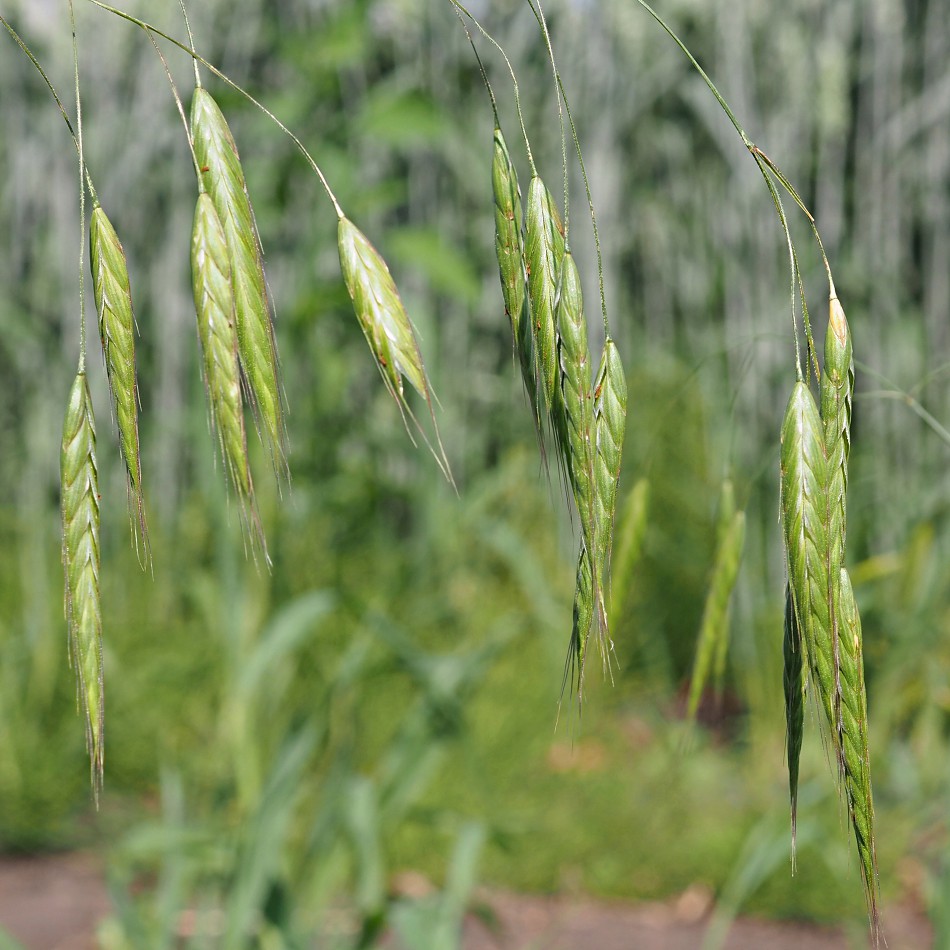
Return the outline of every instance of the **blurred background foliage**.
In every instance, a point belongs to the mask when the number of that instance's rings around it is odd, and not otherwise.
[[[66,645],[59,560],[58,449],[66,392],[78,354],[76,159],[41,78],[8,40],[0,59],[0,380],[0,845],[7,850],[94,847],[106,853],[116,910],[102,937],[111,946],[162,946],[219,932],[226,946],[295,946],[317,931],[345,946],[369,946],[391,926],[408,946],[450,946],[472,881],[528,890],[658,899],[699,883],[722,895],[724,907],[861,925],[860,881],[813,718],[803,757],[799,874],[789,876],[781,682],[782,559],[777,520],[778,427],[795,372],[785,243],[757,171],[700,80],[644,11],[628,0],[551,2],[551,30],[591,175],[613,329],[627,366],[630,402],[622,491],[650,479],[646,536],[615,633],[619,669],[612,689],[593,673],[582,723],[557,701],[570,626],[574,537],[557,489],[545,483],[511,352],[494,257],[490,167],[492,115],[472,54],[450,4],[383,0],[209,0],[189,6],[199,50],[263,101],[312,148],[347,212],[385,254],[420,334],[459,491],[455,498],[427,453],[413,448],[373,365],[339,276],[333,210],[290,141],[232,90],[206,76],[237,137],[263,241],[290,408],[292,490],[279,498],[262,454],[254,461],[274,570],[260,572],[246,556],[210,441],[196,352],[187,250],[196,189],[182,127],[159,62],[141,31],[83,2],[78,6],[87,162],[128,254],[138,322],[143,449],[156,570],[143,576],[129,547],[123,483],[101,371],[91,375],[99,424],[108,749],[103,807],[94,812]],[[945,935],[950,801],[950,485],[946,479],[950,421],[950,7],[941,0],[666,1],[661,10],[709,71],[755,141],[780,164],[816,215],[854,335],[857,369],[848,553],[864,621],[880,863],[885,901],[923,901]],[[720,482],[729,475],[748,518],[745,555],[733,604],[731,645],[723,701],[707,703],[698,731],[683,724],[684,696],[711,568]],[[555,194],[560,173],[557,114],[549,67],[531,10],[517,0],[471,1],[516,64],[533,152]],[[62,3],[14,0],[4,7],[69,102],[70,36]],[[600,352],[595,259],[579,183],[572,178],[574,251],[587,289],[595,360]],[[503,63],[480,41],[523,183],[528,173]],[[825,317],[823,273],[803,219],[793,218],[819,340]],[[396,885],[399,869],[419,870],[443,889],[409,903]],[[125,5],[182,37],[175,3]],[[191,63],[169,48],[173,73],[187,96]]]

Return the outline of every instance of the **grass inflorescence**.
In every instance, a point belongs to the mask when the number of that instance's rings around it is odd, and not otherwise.
[[[495,96],[472,38],[468,33],[491,101],[494,117],[491,175],[495,214],[495,243],[503,300],[544,463],[547,459],[545,436],[549,432],[558,466],[575,511],[580,530],[572,624],[564,679],[581,703],[589,640],[593,627],[606,672],[614,648],[610,636],[609,579],[614,517],[626,419],[626,383],[619,353],[609,331],[604,306],[605,344],[598,373],[594,380],[580,275],[570,245],[566,139],[562,144],[565,201],[562,218],[557,202],[536,168],[521,111],[517,80],[503,49],[461,4],[454,3],[464,27],[467,18],[498,51],[508,64],[531,174],[526,199],[522,205],[517,171],[501,127]],[[586,171],[541,8],[532,7],[540,23],[554,74],[563,134],[562,100],[568,116],[585,184]],[[625,569],[632,565],[629,549],[625,556]],[[599,253],[595,219],[591,203],[591,214]]]
[[[802,705],[809,680],[813,685],[828,735],[838,779],[845,798],[859,856],[874,941],[879,939],[876,857],[861,626],[850,578],[844,566],[851,411],[854,376],[850,329],[832,283],[823,372],[820,381],[820,410],[806,382],[800,379],[793,389],[782,430],[782,506],[789,591],[785,628],[785,694],[793,847],[797,816],[798,765],[803,724]]]

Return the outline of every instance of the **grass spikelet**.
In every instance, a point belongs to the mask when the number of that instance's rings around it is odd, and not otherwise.
[[[873,936],[876,944],[879,930],[879,916],[877,904],[878,881],[868,737],[866,695],[863,668],[863,649],[861,623],[848,572],[842,568],[840,574],[839,597],[839,614],[841,622],[841,669],[844,731],[843,742],[845,788],[850,816],[858,850]]]
[[[583,681],[590,631],[594,616],[595,605],[591,561],[586,545],[582,542],[578,560],[573,610],[572,631],[562,684],[562,697],[565,688],[569,686],[573,692],[576,688],[578,706],[581,707],[583,696]]]
[[[90,756],[93,787],[97,796],[101,785],[104,760],[104,702],[99,571],[100,567],[99,529],[100,521],[95,427],[92,403],[85,373],[80,371],[71,386],[64,423],[61,456],[61,505],[63,524],[63,558],[65,577],[65,608],[71,659],[77,673],[79,699],[85,720],[87,748]]]
[[[270,448],[277,472],[286,471],[286,435],[278,372],[278,359],[270,306],[265,281],[261,248],[236,144],[224,117],[211,95],[202,87],[194,92],[191,111],[191,129],[196,157],[202,176],[204,189],[211,197],[226,236],[233,292],[240,360],[258,425]]]
[[[829,544],[827,532],[828,520],[827,466],[821,420],[813,396],[804,382],[799,381],[793,389],[782,426],[781,470],[782,480],[782,510],[789,584],[798,623],[805,644],[804,652],[831,735],[838,767],[843,775],[844,767],[836,724],[839,689],[832,620],[834,612],[829,596],[828,559]]]
[[[114,228],[102,208],[97,204],[92,213],[90,223],[91,264],[99,330],[115,418],[119,432],[121,452],[126,469],[131,506],[135,509],[132,521],[134,540],[143,566],[148,564],[150,557],[143,491],[138,422],[139,401],[135,365],[135,326],[126,256]]]
[[[525,297],[525,274],[521,238],[522,204],[516,169],[511,161],[505,140],[500,128],[496,126],[494,130],[494,141],[492,167],[492,182],[495,205],[496,249],[506,313],[511,321],[515,345],[519,347],[519,321]]]
[[[531,317],[537,363],[537,374],[547,408],[553,415],[556,409],[558,374],[556,315],[556,300],[560,277],[560,269],[564,251],[563,228],[552,196],[540,178],[534,175],[530,182],[526,207],[524,249]]]
[[[595,514],[595,545],[592,559],[595,577],[608,578],[613,536],[613,527],[625,429],[627,402],[627,391],[622,363],[614,341],[607,336],[594,389],[594,418],[595,452],[593,502]],[[606,600],[608,593],[605,583],[598,592],[597,612],[598,638],[605,667],[613,647],[609,634]]]
[[[626,604],[631,578],[641,553],[646,532],[650,488],[648,479],[640,478],[628,494],[621,510],[616,530],[616,546],[612,558],[611,585],[608,614],[610,628],[615,627]]]
[[[412,419],[425,438],[406,400],[403,384],[404,376],[427,403],[440,451],[431,450],[447,479],[452,482],[451,472],[442,446],[434,413],[433,395],[413,326],[406,312],[386,263],[364,234],[345,217],[339,217],[338,244],[342,273],[358,320],[388,389],[404,415]]]
[[[846,496],[848,477],[847,467],[850,450],[850,431],[853,379],[852,346],[849,327],[842,308],[837,298],[832,295],[825,344],[824,372],[821,379],[821,411],[827,460],[828,522],[827,532],[829,544],[828,559],[828,577],[837,582],[843,562],[846,534]],[[829,597],[834,614],[834,583],[829,586]],[[833,615],[833,638],[837,643],[837,621]]]
[[[712,577],[706,599],[697,646],[687,705],[687,715],[690,720],[695,718],[702,692],[720,654],[725,655],[728,639],[728,608],[737,577],[744,544],[745,528],[745,513],[733,512],[725,527],[721,532],[715,555]],[[727,510],[730,506],[725,500],[727,496],[731,497],[731,481],[724,483],[722,510]]]
[[[838,613],[840,574],[843,565],[846,527],[847,461],[850,449],[851,367],[852,356],[849,330],[843,311],[836,297],[832,296],[825,345],[825,369],[821,381],[821,410],[826,461],[825,475],[826,506],[825,511],[827,596],[834,692],[832,698],[833,720],[831,724],[836,736],[836,745],[841,749],[845,741],[846,726],[843,717],[843,691],[848,685],[842,679],[842,650],[840,624]],[[839,764],[843,770],[847,763],[842,759]]]
[[[571,485],[585,543],[590,551],[594,549],[594,514],[592,490],[594,461],[593,395],[587,327],[579,275],[573,256],[568,249],[562,259],[560,288],[556,307],[560,396],[555,421],[555,430]],[[595,590],[601,584],[595,572],[594,581]]]
[[[199,340],[201,346],[203,375],[209,403],[212,429],[218,440],[222,458],[231,484],[239,499],[243,518],[247,525],[253,525],[255,536],[266,558],[266,544],[256,506],[248,455],[241,388],[239,355],[230,267],[226,236],[211,198],[205,192],[198,196],[194,221],[191,250],[192,279]]]
[[[850,426],[854,375],[850,329],[839,301],[832,292],[825,346],[824,371],[821,382],[821,410],[827,459],[827,560],[829,581],[827,595],[829,604],[836,692],[833,703],[834,722],[840,769],[861,865],[873,935],[876,941],[878,935],[877,876],[874,834],[861,624],[849,576],[843,565],[846,530],[846,497],[850,448]]]
[[[799,767],[800,756],[804,732],[804,712],[807,684],[806,668],[807,664],[804,655],[804,645],[794,607],[791,589],[787,586],[784,621],[783,655],[784,663],[783,678],[786,724],[786,749],[789,784],[791,827],[791,855],[793,874],[796,866],[797,810]]]
[[[517,172],[511,160],[501,128],[495,126],[492,167],[492,183],[495,205],[496,251],[506,313],[510,320],[515,350],[518,356],[524,387],[529,399],[534,423],[543,455],[543,431],[538,389],[536,362],[529,303],[526,291],[526,276],[521,234],[523,211]]]
[[[821,387],[821,414],[824,426],[826,445],[835,447],[834,454],[829,450],[829,459],[832,465],[838,464],[844,471],[844,483],[847,487],[847,461],[850,454],[850,430],[854,375],[851,334],[847,320],[838,298],[834,296],[830,300],[828,329],[826,334],[824,368]]]

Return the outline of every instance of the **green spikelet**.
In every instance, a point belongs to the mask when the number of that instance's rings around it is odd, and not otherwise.
[[[782,426],[781,468],[782,482],[782,510],[789,584],[798,625],[805,644],[804,654],[807,658],[819,701],[832,735],[836,758],[841,766],[840,748],[837,742],[835,703],[837,692],[831,618],[832,612],[829,602],[827,511],[828,506],[827,471],[822,425],[814,398],[804,382],[799,381],[793,389]]]
[[[135,362],[135,326],[126,256],[114,228],[102,208],[97,204],[92,213],[90,223],[91,264],[99,330],[115,418],[119,432],[121,452],[126,469],[131,507],[135,510],[132,522],[134,539],[143,567],[149,563],[150,557],[143,490],[138,423],[139,402]]]
[[[793,873],[795,868],[796,856],[798,785],[800,756],[804,731],[804,711],[807,683],[804,646],[793,603],[791,591],[787,586],[785,608],[783,650],[784,667],[783,678],[786,724],[786,748],[789,784],[791,823],[791,849]]]
[[[258,235],[236,144],[224,117],[211,95],[202,87],[194,92],[191,111],[191,129],[196,157],[202,176],[203,190],[210,195],[226,237],[230,267],[241,366],[248,385],[258,424],[270,447],[276,472],[286,472],[286,435],[279,379],[278,357]]]
[[[878,937],[879,917],[877,901],[878,881],[868,738],[866,696],[863,667],[863,649],[861,623],[848,572],[843,568],[840,573],[839,598],[839,615],[841,619],[841,664],[843,737],[844,781],[850,816],[857,846],[873,935]]]
[[[607,336],[594,388],[594,417],[595,451],[593,499],[595,516],[595,544],[592,558],[594,578],[603,578],[604,582],[596,589],[598,636],[603,661],[606,666],[612,646],[609,632],[606,601],[609,594],[606,581],[609,575],[613,535],[613,528],[624,438],[627,406],[627,389],[622,363],[614,341]]]
[[[338,228],[338,246],[343,277],[364,335],[375,357],[384,381],[404,416],[415,420],[406,399],[403,387],[404,376],[426,401],[435,432],[438,451],[430,446],[433,455],[449,482],[454,484],[448,462],[443,449],[433,409],[434,397],[414,330],[385,261],[363,233],[345,217],[340,217]]]
[[[826,512],[827,561],[829,626],[832,646],[832,660],[836,691],[833,696],[834,728],[840,746],[844,727],[841,708],[842,702],[840,623],[837,614],[838,586],[844,558],[846,531],[846,517],[847,465],[850,448],[851,385],[853,377],[850,333],[844,313],[836,297],[832,297],[825,346],[825,364],[821,384],[821,412],[827,465],[826,472],[827,507]]]
[[[403,376],[429,402],[430,389],[421,354],[414,331],[387,266],[380,255],[362,232],[344,216],[339,220],[338,239],[342,273],[363,332],[376,358],[388,387],[401,406],[405,406]]]
[[[544,394],[544,403],[553,417],[559,397],[556,316],[556,300],[560,279],[560,269],[564,251],[563,228],[552,197],[540,178],[535,175],[530,182],[526,207],[524,248],[532,326],[537,364],[537,377]]]
[[[560,400],[555,429],[581,524],[585,544],[592,550],[594,545],[594,511],[592,490],[594,474],[594,410],[587,328],[579,275],[572,254],[567,250],[562,259],[561,282],[556,311],[557,320]],[[599,578],[594,577],[595,587],[599,586]]]
[[[85,374],[81,372],[76,376],[70,391],[64,423],[61,456],[61,505],[63,525],[63,559],[65,575],[65,612],[68,630],[71,661],[77,673],[79,699],[85,720],[87,746],[90,758],[93,787],[97,796],[102,780],[104,757],[104,698],[102,652],[102,623],[100,603],[100,551],[99,540],[100,520],[95,427],[92,403]]]
[[[594,616],[594,598],[591,560],[587,549],[582,541],[578,561],[573,609],[572,631],[562,686],[562,694],[568,685],[577,692],[578,707],[582,704],[584,675],[590,631]]]
[[[516,169],[512,163],[501,129],[496,126],[494,133],[494,143],[492,167],[492,183],[495,206],[496,250],[506,311],[511,322],[516,348],[520,347],[519,334],[519,319],[525,299],[525,274],[521,238],[522,204]]]
[[[526,277],[521,232],[523,214],[520,189],[516,170],[511,160],[501,129],[496,127],[494,133],[494,142],[492,168],[492,182],[495,206],[496,250],[505,308],[511,324],[514,347],[518,357],[523,383],[531,407],[533,421],[543,453],[543,429],[538,387],[534,341],[531,325],[530,306],[526,290]]]
[[[212,429],[217,438],[230,483],[238,497],[246,526],[253,526],[254,535],[266,557],[266,545],[255,502],[253,483],[249,462],[241,389],[239,354],[226,236],[212,200],[205,192],[198,196],[194,221],[191,250],[192,281],[204,380],[210,409]]]

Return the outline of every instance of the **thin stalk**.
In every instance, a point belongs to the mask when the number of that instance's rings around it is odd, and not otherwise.
[[[673,30],[645,0],[636,0],[656,21],[679,47],[700,75],[710,90],[740,136],[745,146],[752,152],[755,148],[726,101],[720,93],[711,79],[703,69],[688,48]]]
[[[195,47],[194,39],[185,5],[183,0],[179,0],[180,7],[182,12],[191,48],[194,49]],[[193,59],[196,87],[201,88],[200,74],[197,60]]]
[[[322,171],[299,138],[292,132],[268,109],[257,99],[190,47],[151,24],[98,0],[88,0],[94,5],[142,28],[146,33],[150,31],[166,40],[191,56],[194,60],[202,65],[259,109],[270,119],[291,139],[318,177],[339,218],[343,218],[344,214],[338,201]]]
[[[194,149],[193,140],[190,129],[181,99],[167,62],[151,30],[146,30],[147,35],[162,63],[167,78],[170,84],[177,108],[185,128],[186,135],[199,186],[199,193],[204,191],[203,179]]]
[[[522,112],[519,86],[512,66],[505,52],[498,42],[492,37],[473,14],[458,0],[450,0],[454,7],[471,20],[482,35],[496,48],[503,58],[507,66],[512,79],[516,109],[526,147],[530,169],[533,177],[537,177],[537,171],[530,145]],[[98,2],[98,0],[91,0],[91,2]]]
[[[6,19],[0,13],[0,22],[7,30],[10,35],[40,74],[50,91],[59,109],[77,150],[77,155],[81,156],[80,145],[76,132],[61,100],[44,69],[36,57],[18,34],[10,25]],[[85,182],[95,203],[97,201],[97,195],[87,168],[82,161],[85,178]]]
[[[80,218],[79,286],[80,306],[80,350],[78,371],[82,374],[85,370],[86,354],[86,325],[84,279],[84,254],[86,241],[85,172],[82,132],[82,120],[80,91],[78,47],[73,0],[69,0],[68,4],[72,37],[72,44],[74,64],[74,77],[77,127],[76,142],[79,160]]]
[[[490,98],[494,121],[496,127],[500,129],[500,120],[497,107],[497,101],[490,82],[471,33],[464,21],[463,16],[460,10],[456,9],[455,12],[470,44],[481,74],[482,79]]]
[[[562,100],[562,86],[560,82],[560,75],[556,65],[551,38],[540,0],[528,0],[529,6],[534,14],[541,28],[547,49],[553,73],[557,102],[561,143],[564,199],[564,229],[565,249],[569,250],[569,182],[567,158],[567,147]]]
[[[950,431],[919,402],[911,392],[903,389],[887,377],[863,362],[855,361],[855,365],[861,372],[872,376],[891,388],[863,393],[856,398],[870,399],[877,398],[883,398],[895,400],[903,403],[916,415],[946,444],[950,446]]]
[[[818,244],[829,281],[832,286],[830,266],[813,216],[792,184],[771,158],[751,141],[728,104],[716,86],[680,38],[655,10],[644,0],[636,0],[654,19],[678,46],[699,74],[736,130],[745,146],[762,170],[763,164],[771,172],[808,219]]]
[[[604,283],[602,251],[590,184],[571,107],[560,73],[555,71],[556,78],[563,101],[577,155],[590,213],[597,260],[600,299],[605,336],[609,336],[609,328]]]
[[[783,226],[789,254],[790,278],[790,310],[792,319],[797,381],[803,381],[803,376],[797,320],[796,297],[798,270],[797,256],[788,226],[786,216],[780,195],[767,175],[766,182],[776,209]]]
[[[810,319],[801,268],[798,259],[797,252],[792,241],[785,213],[781,203],[780,196],[771,177],[769,168],[760,163],[756,157],[757,164],[764,178],[780,217],[790,249],[792,264],[792,282],[797,284],[802,311],[802,317],[806,341],[806,363],[814,370],[816,379],[820,380],[820,372]],[[796,360],[801,361],[796,326],[795,332]],[[827,275],[833,291],[833,284],[829,267]],[[794,321],[794,301],[793,303],[793,323]],[[799,379],[802,379],[799,368]]]

